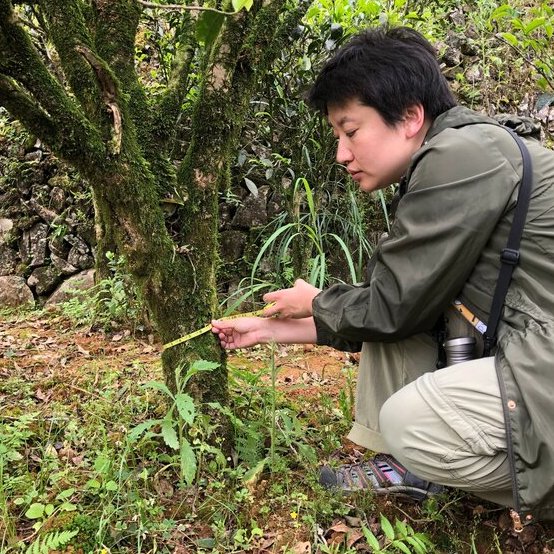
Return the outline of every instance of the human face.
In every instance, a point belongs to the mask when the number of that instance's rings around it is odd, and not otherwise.
[[[412,156],[421,145],[426,131],[422,111],[417,115],[407,110],[407,117],[393,126],[387,125],[378,111],[371,107],[362,104],[357,100],[352,100],[341,106],[329,106],[328,111],[328,120],[338,141],[336,160],[345,166],[352,179],[358,183],[361,190],[369,192],[381,189],[398,182],[406,172]]]

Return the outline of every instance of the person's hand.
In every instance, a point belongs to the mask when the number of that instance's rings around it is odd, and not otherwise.
[[[263,317],[269,317],[275,315],[280,318],[293,318],[298,319],[308,317],[312,315],[312,301],[314,297],[322,291],[301,279],[295,281],[293,288],[283,289],[265,294],[263,298],[266,303],[274,302],[274,304],[264,310]]]
[[[226,349],[233,349],[249,347],[258,344],[263,341],[264,337],[263,331],[268,322],[262,318],[256,317],[244,317],[240,318],[227,320],[212,320],[212,331],[219,339],[221,346]]]

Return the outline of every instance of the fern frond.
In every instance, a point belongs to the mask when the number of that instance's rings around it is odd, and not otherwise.
[[[78,534],[77,530],[70,531],[66,530],[64,531],[57,531],[49,533],[41,537],[39,537],[26,549],[26,554],[49,554],[52,550],[56,550],[68,544],[72,538]]]

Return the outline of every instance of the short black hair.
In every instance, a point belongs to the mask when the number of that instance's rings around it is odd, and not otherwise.
[[[442,73],[432,46],[419,32],[407,27],[376,27],[361,32],[348,41],[323,67],[307,96],[308,104],[326,115],[329,106],[342,106],[354,99],[377,110],[387,124],[392,126],[401,121],[407,108],[416,104],[422,104],[427,118],[433,120],[440,114],[456,105],[455,99],[446,79]]]

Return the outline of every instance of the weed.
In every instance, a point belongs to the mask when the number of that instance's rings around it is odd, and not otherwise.
[[[378,554],[401,552],[407,554],[422,554],[434,551],[434,546],[427,534],[415,532],[411,526],[397,519],[393,525],[382,513],[380,519],[381,529],[384,534],[384,543],[382,545],[374,533],[366,526],[362,524],[362,531],[367,542],[373,553]]]
[[[197,472],[198,462],[202,455],[207,452],[214,454],[220,458],[223,456],[221,452],[199,441],[195,441],[197,453],[195,453],[192,445],[188,438],[190,429],[197,419],[197,413],[193,398],[184,391],[189,380],[199,372],[211,371],[219,366],[219,364],[205,361],[195,361],[184,375],[181,375],[182,370],[179,366],[175,372],[175,379],[178,390],[175,394],[171,392],[165,383],[157,381],[150,381],[143,386],[160,391],[171,402],[168,412],[160,419],[149,419],[136,426],[129,434],[129,439],[132,443],[138,440],[143,435],[147,437],[160,436],[166,445],[179,453],[179,473],[181,486],[190,485],[193,481]],[[151,431],[155,427],[159,427],[160,432]]]
[[[111,252],[107,252],[108,266],[112,276],[100,280],[93,288],[86,291],[72,290],[72,297],[61,305],[62,312],[79,325],[96,326],[108,330],[119,324],[138,324],[143,315],[143,309],[138,291],[125,269],[125,261],[123,257],[117,256]]]

